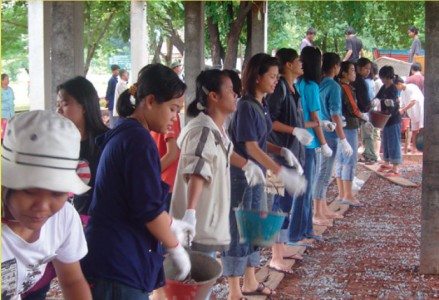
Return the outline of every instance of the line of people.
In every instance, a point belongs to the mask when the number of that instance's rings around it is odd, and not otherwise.
[[[281,211],[287,214],[277,241],[273,246],[269,268],[289,274],[293,273],[285,264],[285,245],[307,246],[311,239],[322,240],[313,232],[313,224],[330,226],[333,219],[343,218],[327,206],[326,192],[332,175],[336,178],[340,202],[361,207],[361,202],[353,197],[352,188],[356,170],[359,130],[370,135],[375,131],[367,113],[376,108],[391,116],[383,131],[384,164],[389,176],[396,175],[401,162],[400,127],[401,114],[418,106],[412,102],[400,105],[397,91],[405,87],[389,65],[379,69],[379,77],[384,83],[372,101],[367,93],[363,99],[358,93],[367,90],[366,78],[372,65],[367,59],[360,59],[357,63],[343,62],[336,53],[322,53],[317,47],[305,46],[300,53],[288,48],[279,49],[275,57],[262,53],[253,56],[244,69],[241,80],[236,72],[228,70],[203,70],[196,79],[196,97],[187,108],[186,115],[193,118],[183,127],[178,114],[183,106],[186,86],[171,69],[160,64],[147,65],[139,72],[137,82],[119,96],[116,106],[119,117],[113,129],[107,129],[101,121],[98,96],[92,84],[82,76],[74,78],[58,86],[58,114],[40,111],[19,114],[8,123],[3,147],[2,164],[7,167],[2,173],[2,223],[6,229],[2,231],[2,297],[11,298],[22,295],[24,299],[44,299],[52,278],[57,274],[65,296],[80,299],[148,299],[150,293],[164,285],[163,256],[166,251],[175,265],[181,280],[187,277],[191,267],[185,246],[213,257],[221,256],[223,272],[229,283],[229,299],[243,299],[250,294],[272,296],[277,293],[256,280],[255,270],[260,264],[259,248],[240,241],[234,209],[240,207],[262,211]],[[266,195],[266,174],[269,169],[286,189],[283,195]],[[80,216],[66,202],[69,197]]]

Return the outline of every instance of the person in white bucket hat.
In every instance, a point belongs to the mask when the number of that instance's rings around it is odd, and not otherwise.
[[[76,174],[80,145],[80,132],[70,120],[50,111],[33,111],[14,116],[7,125],[2,152],[2,264],[2,299],[21,299],[20,295],[31,289],[42,276],[48,263],[53,262],[65,299],[91,299],[90,289],[82,273],[79,260],[87,254],[87,246],[79,216],[71,204],[66,203],[69,192],[80,194],[85,192],[89,189]]]

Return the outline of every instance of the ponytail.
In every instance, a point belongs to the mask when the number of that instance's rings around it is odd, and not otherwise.
[[[119,115],[120,116],[125,118],[133,114],[135,109],[135,104],[131,103],[131,99],[132,95],[130,94],[129,89],[126,89],[119,97],[117,103],[117,108],[116,108]]]

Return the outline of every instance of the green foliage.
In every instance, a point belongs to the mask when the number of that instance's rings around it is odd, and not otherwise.
[[[11,80],[15,80],[20,68],[28,69],[28,65],[27,22],[27,3],[23,1],[3,1],[1,4],[1,28],[2,72],[9,74]]]

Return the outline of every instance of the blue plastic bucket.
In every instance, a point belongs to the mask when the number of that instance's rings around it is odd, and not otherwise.
[[[248,242],[254,246],[269,247],[273,245],[276,241],[276,239],[280,231],[285,218],[287,214],[279,212],[275,212],[261,213],[260,211],[244,210],[238,207],[239,208],[234,208],[240,239],[240,243],[244,243]]]

